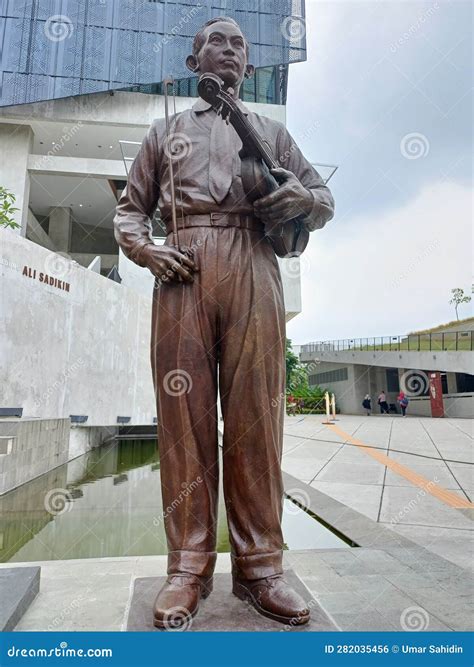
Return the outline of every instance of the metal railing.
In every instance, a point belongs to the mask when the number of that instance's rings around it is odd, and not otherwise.
[[[458,331],[454,332],[427,333],[381,337],[375,337],[312,342],[301,346],[300,354],[303,355],[318,352],[363,351],[472,351],[474,347],[474,331]]]

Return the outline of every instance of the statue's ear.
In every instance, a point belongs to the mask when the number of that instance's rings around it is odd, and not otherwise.
[[[244,74],[245,78],[249,78],[253,77],[255,70],[255,69],[254,65],[248,64],[246,66],[245,72]]]
[[[186,64],[187,68],[193,72],[196,72],[199,68],[198,62],[194,56],[195,55],[189,55],[186,59]]]

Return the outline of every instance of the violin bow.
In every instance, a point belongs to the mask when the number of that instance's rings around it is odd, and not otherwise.
[[[167,146],[168,165],[169,169],[172,212],[172,223],[173,245],[179,249],[179,243],[176,210],[176,197],[174,183],[174,170],[172,156],[172,149],[169,116],[168,87],[169,85],[173,85],[173,96],[174,94],[174,80],[170,77],[163,80],[163,84],[165,108],[166,136]]]

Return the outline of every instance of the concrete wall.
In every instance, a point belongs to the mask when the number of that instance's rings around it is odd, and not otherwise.
[[[394,368],[400,367],[428,371],[457,372],[474,374],[474,355],[468,351],[402,351],[398,352],[380,351],[359,351],[347,350],[338,352],[328,351],[320,351],[301,354],[301,361],[306,362],[317,360],[321,362],[328,362],[342,364],[355,364]]]
[[[323,373],[343,368],[347,368],[348,372],[348,379],[334,382],[321,382],[319,386],[335,394],[337,406],[341,413],[346,414],[357,414],[359,411],[357,403],[358,397],[354,389],[355,385],[364,384],[364,378],[356,374],[352,364],[347,365],[327,362],[323,362],[316,367],[310,372],[316,374]],[[366,388],[363,388],[364,394],[367,393]]]
[[[73,414],[88,415],[88,425],[117,425],[117,416],[131,416],[131,424],[152,424],[156,411],[149,356],[151,321],[151,300],[127,288],[41,247],[9,230],[0,230],[0,267],[2,314],[0,325],[2,344],[0,360],[0,384],[3,390],[1,405],[5,407],[23,407],[23,416],[46,419],[66,417]],[[71,285],[69,292],[40,281],[40,273],[56,276]],[[23,275],[25,265],[32,274],[36,270],[36,278]]]
[[[50,419],[52,420],[0,421],[0,435],[2,439],[11,439],[10,451],[0,456],[0,495],[32,479],[41,475],[62,464],[67,462],[69,450],[69,434],[70,426],[69,419]]]
[[[446,417],[468,418],[473,420],[474,416],[474,394],[451,394],[443,395],[444,408]],[[429,397],[412,397],[407,410],[408,414],[415,416],[424,416],[431,417],[431,409]]]
[[[387,385],[386,368],[370,366],[359,364],[338,364],[330,362],[322,362],[312,368],[311,373],[321,373],[347,367],[348,379],[344,381],[329,382],[321,382],[320,386],[335,394],[337,406],[342,414],[366,414],[361,402],[367,393],[371,396],[373,414],[379,414],[380,410],[377,402],[377,398],[381,390],[385,390],[387,402],[395,404],[400,412],[397,400],[398,392],[389,392]],[[474,398],[472,394],[449,393],[443,396],[446,417],[467,418],[474,418]],[[431,416],[430,397],[409,396],[409,404],[408,413],[415,416]],[[455,386],[455,375],[448,373],[448,388]],[[406,369],[401,368],[398,375],[401,376]]]
[[[68,462],[103,444],[107,441],[111,440],[114,436],[118,434],[119,427],[112,428],[110,427],[95,427],[73,424],[70,428],[69,441]]]
[[[118,92],[111,94],[106,92],[14,106],[0,108],[0,118],[13,119],[17,122],[41,121],[62,123],[67,122],[90,124],[105,124],[139,126],[148,127],[153,119],[165,117],[164,96],[140,93]],[[285,123],[286,117],[286,109],[284,105],[244,102],[249,109],[266,116]],[[176,111],[180,112],[191,107],[197,98],[181,97],[176,97]]]
[[[23,407],[23,417],[39,419],[68,418],[71,414],[88,415],[88,426],[113,426],[117,424],[117,416],[131,416],[130,424],[153,424],[156,411],[149,356],[150,352],[152,274],[125,259],[120,268],[125,284],[118,284],[30,241],[9,230],[0,230],[0,285],[3,315],[0,321],[0,333],[3,342],[0,359],[0,384],[3,389],[1,405],[5,407]],[[70,286],[68,291],[40,281],[41,274],[57,277]],[[26,267],[29,275],[22,274]]]
[[[118,428],[71,425],[70,419],[45,419],[1,418],[0,423],[0,496],[79,457],[110,439],[118,433]],[[70,469],[75,470],[85,464],[82,459],[78,459],[78,463]]]

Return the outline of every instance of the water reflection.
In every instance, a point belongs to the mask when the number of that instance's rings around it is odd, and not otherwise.
[[[7,562],[119,556],[161,555],[167,553],[162,517],[162,505],[160,491],[160,471],[156,440],[119,440],[98,448],[7,494],[0,498],[0,562]],[[291,549],[318,548],[347,546],[305,512],[292,510],[284,513],[283,526],[287,546]],[[218,552],[230,552],[224,506],[221,499],[218,521]]]

